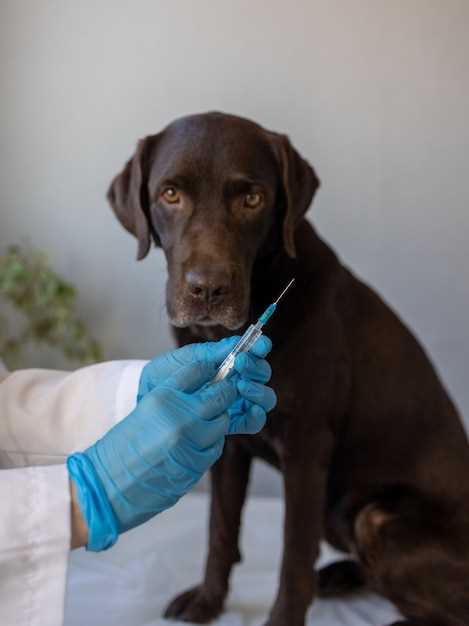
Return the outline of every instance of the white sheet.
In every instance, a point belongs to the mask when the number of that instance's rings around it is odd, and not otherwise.
[[[143,526],[122,536],[116,546],[106,553],[94,554],[79,550],[72,554],[68,580],[65,626],[160,626],[171,624],[160,617],[163,609],[174,595],[199,582],[202,574],[207,543],[206,537],[208,497],[204,494],[187,496],[172,509]],[[281,550],[282,500],[270,498],[249,498],[244,514],[243,532],[241,545],[244,559],[235,569],[225,612],[215,624],[226,626],[258,626],[264,623],[275,594]],[[369,625],[384,626],[399,618],[399,614],[390,604],[374,595],[368,594],[347,600],[318,600],[308,612],[308,623],[317,626],[365,626]],[[321,558],[321,564],[338,557],[327,548]]]

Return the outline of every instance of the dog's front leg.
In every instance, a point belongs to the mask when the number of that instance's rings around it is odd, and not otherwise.
[[[178,596],[171,602],[165,612],[165,617],[189,622],[204,623],[211,621],[221,613],[228,590],[230,573],[234,564],[240,560],[238,542],[241,514],[245,498],[252,457],[237,443],[228,437],[222,458],[213,466],[211,473],[211,498],[209,536],[209,549],[203,582]]]
[[[277,596],[266,626],[303,626],[307,609],[314,597],[316,584],[314,569],[314,565],[319,553],[319,545],[322,533],[325,494],[332,437],[326,433],[305,433],[294,444],[290,440],[283,461],[283,472],[285,493],[284,548]],[[316,438],[317,445],[311,445],[311,436]]]

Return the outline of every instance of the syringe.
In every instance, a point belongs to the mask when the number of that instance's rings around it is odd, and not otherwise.
[[[219,367],[217,373],[212,382],[219,382],[228,376],[231,372],[233,368],[235,359],[238,354],[242,352],[248,352],[258,338],[262,333],[262,328],[270,318],[276,309],[278,303],[283,296],[293,283],[295,279],[293,278],[279,296],[276,301],[269,305],[255,324],[251,324],[230,353],[225,359]]]

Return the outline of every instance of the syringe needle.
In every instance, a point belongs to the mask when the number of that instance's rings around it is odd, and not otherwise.
[[[274,303],[276,305],[287,291],[293,283],[295,280],[295,278],[292,278],[291,280],[285,288],[281,293],[277,299]]]

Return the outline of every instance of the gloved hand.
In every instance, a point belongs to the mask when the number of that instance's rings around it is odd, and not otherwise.
[[[228,411],[231,418],[230,423],[229,434],[254,434],[260,431],[266,423],[266,411],[272,410],[276,403],[276,396],[272,389],[265,386],[271,376],[271,367],[265,359],[272,347],[272,341],[263,334],[255,343],[248,354],[241,354],[237,356],[234,367],[235,372],[231,379],[237,383],[237,387],[240,397]],[[207,359],[215,362],[219,366],[238,341],[240,337],[234,336],[215,342],[209,342],[189,344],[181,348],[161,355],[151,361],[144,367],[140,380],[137,401],[183,366],[199,359]]]
[[[271,368],[267,361],[255,357],[250,353],[242,353],[236,356],[234,366],[237,389],[240,395],[234,404],[229,407],[228,413],[230,417],[229,434],[256,434],[264,427],[266,420],[266,413],[275,407],[277,400],[275,392],[269,387],[264,384],[270,380],[271,374]],[[263,336],[254,344],[257,354],[261,354],[264,348],[263,344],[258,345],[260,340],[265,339],[269,343],[264,346],[270,350],[271,342]]]
[[[145,394],[132,413],[114,427],[101,439],[83,453],[74,454],[68,458],[67,463],[70,475],[76,485],[80,507],[89,529],[88,549],[100,551],[114,544],[118,535],[140,524],[172,505],[191,488],[221,455],[230,420],[226,410],[237,401],[236,380],[227,380],[204,387],[216,374],[216,364],[212,361],[200,361],[181,367],[159,386]]]

